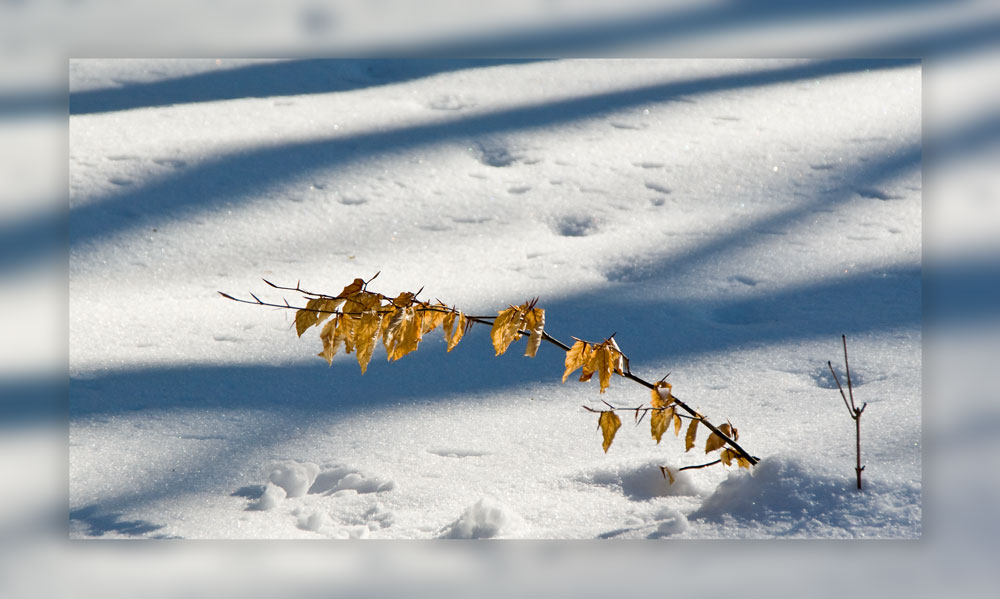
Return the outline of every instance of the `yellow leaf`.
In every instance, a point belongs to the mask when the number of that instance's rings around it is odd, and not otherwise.
[[[713,431],[706,442],[705,454],[725,446],[726,442],[724,438]],[[719,431],[728,436],[730,433],[730,424],[724,424],[717,427]]]
[[[539,308],[534,308],[526,312],[525,317],[525,321],[526,329],[531,332],[524,355],[530,357],[535,357],[543,337],[544,327],[544,310]]]
[[[658,381],[651,390],[651,405],[655,408],[664,408],[673,402],[673,398],[670,392],[671,392],[672,386],[664,381]]]
[[[463,313],[456,311],[446,315],[443,324],[443,328],[445,335],[445,339],[447,342],[447,351],[449,352],[457,345],[464,335],[467,321],[466,317]]]
[[[520,338],[519,330],[523,320],[523,310],[524,306],[520,307],[513,307],[500,311],[493,324],[490,334],[497,356],[502,355],[513,341]]]
[[[353,337],[357,345],[357,359],[363,375],[372,356],[376,343],[381,322],[381,314],[374,310],[370,310],[363,313],[356,323],[353,333]]]
[[[329,321],[322,330],[320,336],[323,343],[323,351],[318,354],[321,357],[325,358],[329,365],[332,365],[332,360],[337,350],[337,340],[336,331],[338,327],[339,321],[344,316],[340,315],[336,315],[334,319]]]
[[[342,341],[344,345],[346,354],[352,353],[354,346],[353,328],[355,319],[347,315],[342,315],[337,318],[337,324],[335,332],[335,341],[338,342]]]
[[[565,371],[562,380],[564,383],[572,372],[581,367],[584,363],[586,352],[589,344],[581,340],[576,340],[572,347],[566,352],[565,363]]]
[[[679,436],[679,433],[682,425],[682,421],[680,416],[676,412],[676,408],[675,408],[673,416],[674,423],[675,437]]]
[[[449,314],[447,307],[439,303],[434,305],[430,305],[423,311],[421,335],[432,331],[444,322],[445,317]]]
[[[662,436],[674,416],[674,407],[667,408],[653,409],[651,412],[651,434],[658,444],[660,443]]]
[[[670,469],[664,466],[660,466],[661,472],[663,474],[664,478],[669,480],[669,484],[673,485],[672,484],[676,481]]]
[[[381,327],[383,344],[386,350],[388,360],[392,362],[395,349],[401,337],[401,330],[406,320],[408,312],[408,308],[393,308],[392,311],[384,315]]]
[[[699,422],[699,418],[692,418],[690,423],[686,432],[685,445],[685,451],[688,451],[694,446]]]
[[[614,338],[612,337],[604,343],[609,346],[612,351],[612,356],[614,360],[613,364],[614,372],[620,375],[624,375],[625,370],[627,366],[627,360],[622,353],[620,348]]]
[[[604,393],[609,386],[612,373],[617,371],[616,365],[621,354],[615,350],[608,344],[605,343],[595,349],[595,358],[591,363],[595,365],[595,370],[599,373],[600,393]]]
[[[408,292],[401,292],[392,302],[396,307],[401,308],[405,308],[410,306],[413,302],[415,294]]]
[[[739,467],[744,468],[749,470],[751,465],[750,461],[741,455],[736,455],[737,462]]]
[[[407,309],[409,313],[405,323],[401,326],[401,337],[395,348],[393,361],[417,349],[418,345],[422,338],[422,318],[414,312],[415,308],[412,307]]]
[[[732,466],[732,460],[734,456],[734,451],[733,453],[731,449],[727,448],[720,452],[720,458],[723,463],[727,466]]]
[[[308,301],[305,308],[301,309],[296,312],[295,321],[296,332],[299,337],[310,327],[321,323],[334,314],[331,313],[344,301],[342,299],[320,298],[315,298]]]
[[[337,297],[341,299],[349,298],[362,290],[365,284],[364,280],[360,278],[355,278],[353,282],[345,287]]]
[[[592,376],[597,369],[597,347],[589,343],[584,350],[583,360],[581,374],[578,380],[582,382],[586,382],[590,380]]]
[[[599,420],[599,425],[602,431],[603,437],[603,449],[606,454],[611,445],[617,431],[621,425],[621,420],[614,412],[606,411],[601,413]]]

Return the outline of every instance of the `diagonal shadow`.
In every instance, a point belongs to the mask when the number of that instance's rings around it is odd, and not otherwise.
[[[701,78],[642,87],[501,110],[441,123],[414,125],[387,131],[285,144],[238,152],[189,168],[170,179],[154,182],[130,191],[94,199],[81,207],[72,209],[70,217],[70,248],[122,231],[164,219],[178,218],[243,199],[283,179],[290,179],[320,168],[340,167],[384,153],[409,151],[417,147],[458,139],[515,130],[549,127],[651,102],[662,102],[685,97],[743,88],[764,86],[867,70],[905,67],[920,64],[912,59],[868,60],[825,61],[752,72]],[[41,222],[27,227],[17,238],[30,239],[45,222]],[[0,270],[10,266],[9,262],[23,255],[14,251],[9,258],[0,259]]]
[[[119,88],[78,91],[69,93],[69,115],[78,115],[189,103],[221,101],[234,99],[313,94],[347,91],[404,82],[458,70],[489,67],[503,64],[531,62],[525,59],[485,59],[475,60],[441,59],[416,60],[352,59],[310,59],[256,64],[143,83],[131,83]]]

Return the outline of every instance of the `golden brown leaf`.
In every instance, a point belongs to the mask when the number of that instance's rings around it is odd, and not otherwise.
[[[357,359],[363,375],[372,356],[376,344],[381,321],[381,314],[374,310],[370,310],[363,313],[356,323],[353,333],[354,339],[357,345]]]
[[[361,291],[364,287],[365,283],[363,279],[359,278],[355,278],[353,282],[345,287],[337,297],[341,299],[345,299],[350,297]]]
[[[530,357],[535,357],[543,337],[544,327],[544,310],[540,308],[532,308],[526,312],[524,318],[525,328],[531,332],[524,355]]]
[[[518,307],[510,307],[499,312],[492,326],[490,335],[497,356],[502,355],[513,341],[520,338],[519,331],[524,319],[524,311],[526,305]]]
[[[337,318],[337,325],[335,333],[337,341],[342,341],[345,348],[345,353],[352,353],[354,346],[354,338],[353,333],[354,323],[356,319],[347,315],[342,315]]]
[[[401,292],[393,301],[392,299],[392,304],[399,308],[404,308],[408,307],[412,305],[415,294],[408,292]]]
[[[652,436],[659,445],[663,434],[674,416],[674,408],[670,407],[651,410],[651,432]]]
[[[726,442],[724,438],[713,431],[706,442],[705,453],[710,453],[710,452],[725,446]],[[717,427],[719,431],[728,436],[730,433],[730,424],[724,424]]]
[[[679,436],[679,433],[682,425],[682,421],[680,415],[676,411],[676,407],[674,410],[673,419],[674,423],[675,437]]]
[[[395,349],[399,342],[402,336],[401,330],[406,321],[409,310],[408,308],[393,308],[393,310],[383,316],[382,329],[382,339],[387,355],[387,359],[390,361],[394,360]]]
[[[393,361],[417,349],[418,345],[422,338],[422,318],[414,312],[415,308],[412,307],[407,309],[409,313],[405,323],[401,327],[401,337],[395,348]]]
[[[728,466],[732,466],[732,461],[735,456],[735,452],[728,448],[727,448],[720,452],[720,458],[724,465]]]
[[[685,451],[689,451],[694,446],[699,422],[699,418],[692,418],[690,423],[686,432],[685,445]]]
[[[664,408],[674,401],[671,393],[672,385],[663,381],[658,381],[651,390],[651,405],[655,408]]]
[[[338,339],[336,335],[340,319],[345,317],[342,315],[336,315],[334,319],[327,322],[321,332],[320,336],[323,343],[323,351],[317,354],[325,359],[332,366],[332,359],[337,352]]]
[[[602,431],[603,437],[603,449],[606,454],[611,445],[617,431],[621,425],[621,420],[613,411],[606,411],[601,413],[599,420],[599,425]]]
[[[331,316],[333,311],[337,309],[343,301],[342,299],[320,298],[315,298],[308,301],[305,308],[301,309],[296,312],[295,321],[296,332],[299,337],[310,327],[321,323]]]
[[[664,466],[660,466],[661,472],[663,474],[664,478],[668,480],[671,485],[676,481],[670,469]]]
[[[621,354],[607,344],[602,344],[596,351],[597,357],[596,361],[597,371],[599,375],[600,393],[604,393],[610,384],[611,374],[616,371],[616,365]]]
[[[565,371],[562,380],[564,383],[572,372],[581,367],[584,363],[589,345],[584,341],[577,339],[571,348],[566,352],[565,363]]]
[[[444,320],[449,313],[447,307],[440,303],[429,306],[423,311],[422,320],[422,327],[421,334],[425,334],[432,331],[444,322]]]
[[[581,382],[586,382],[590,380],[593,374],[597,371],[598,365],[597,363],[598,359],[597,355],[598,347],[591,344],[588,344],[584,349],[583,360],[581,374],[578,380]]]
[[[750,461],[741,455],[736,456],[738,466],[749,470],[751,465]]]
[[[447,342],[447,351],[450,352],[459,342],[462,338],[465,332],[467,319],[463,313],[456,311],[446,315],[443,324],[443,328],[445,335],[445,339]]]

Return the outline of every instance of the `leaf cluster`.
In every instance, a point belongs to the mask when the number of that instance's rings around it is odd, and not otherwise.
[[[448,351],[453,350],[472,323],[465,314],[440,302],[432,303],[418,300],[415,293],[403,292],[393,298],[368,290],[365,280],[357,278],[336,296],[319,295],[308,300],[305,307],[297,310],[295,316],[295,329],[300,338],[310,327],[324,325],[320,334],[324,349],[318,354],[332,364],[332,359],[341,347],[347,355],[354,351],[363,374],[366,370],[378,341],[381,340],[389,361],[394,361],[417,349],[424,335],[441,326]]]

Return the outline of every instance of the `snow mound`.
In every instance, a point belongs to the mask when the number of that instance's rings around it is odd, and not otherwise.
[[[467,508],[457,520],[444,529],[440,538],[469,539],[492,538],[504,536],[510,536],[520,531],[524,525],[522,518],[506,506],[494,499],[488,497],[484,497],[471,506]]]
[[[837,537],[893,537],[912,533],[915,527],[919,530],[921,493],[919,485],[901,484],[891,487],[866,480],[864,492],[857,492],[853,472],[845,468],[845,476],[831,476],[810,463],[788,456],[775,456],[764,459],[755,467],[752,475],[742,470],[732,472],[689,518],[712,522],[740,523],[750,527],[767,527],[770,536]]]
[[[317,464],[310,462],[299,462],[292,460],[286,460],[271,463],[266,467],[267,477],[270,482],[285,490],[287,497],[299,497],[305,495],[307,491],[313,484],[320,470]]]
[[[286,489],[272,484],[268,484],[259,498],[250,504],[247,509],[266,511],[274,508],[287,496]]]
[[[352,490],[360,494],[365,493],[374,493],[392,490],[396,486],[395,481],[368,475],[350,467],[339,467],[319,473],[314,476],[314,481],[307,492],[314,494],[334,494],[344,491]]]
[[[325,511],[314,511],[307,514],[302,514],[298,516],[298,528],[305,530],[316,532],[322,528],[331,524],[331,518]]]
[[[653,535],[653,538],[660,538],[682,533],[686,531],[689,527],[689,523],[687,517],[679,511],[673,508],[665,507],[653,517],[659,522],[657,529]]]
[[[676,468],[667,465],[675,475],[675,480],[673,484],[669,483],[664,477],[660,467],[662,462],[656,461],[651,461],[634,467],[601,469],[586,474],[581,477],[583,481],[591,484],[615,487],[620,489],[625,496],[635,501],[645,501],[656,497],[679,496],[690,496],[698,494],[698,490],[687,472],[677,472]]]

